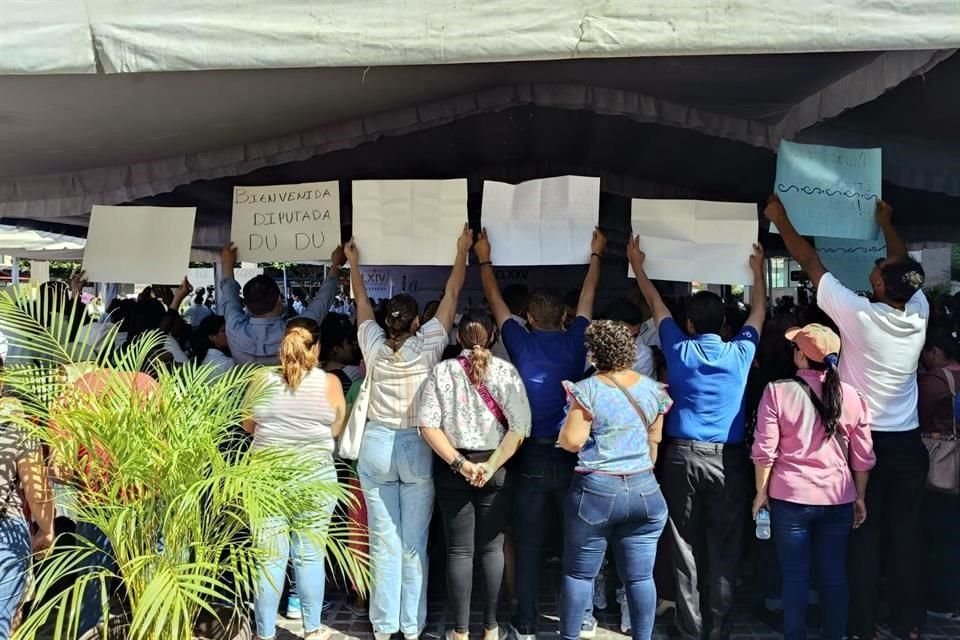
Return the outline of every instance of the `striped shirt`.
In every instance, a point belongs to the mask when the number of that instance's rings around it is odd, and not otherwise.
[[[274,447],[308,449],[332,454],[335,442],[330,428],[337,416],[327,397],[328,373],[315,368],[306,375],[297,390],[290,389],[278,372],[267,373],[263,397],[255,405],[252,418],[256,424],[252,448]]]
[[[417,334],[408,338],[396,353],[389,347],[383,330],[374,320],[365,321],[358,329],[358,340],[366,365],[372,368],[372,387],[368,412],[368,420],[395,429],[420,427],[419,407],[422,389],[433,368],[441,359],[443,351],[448,343],[448,335],[441,322],[434,318],[421,327]]]

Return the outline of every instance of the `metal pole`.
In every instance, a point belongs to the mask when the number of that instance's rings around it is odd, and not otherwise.
[[[20,267],[19,258],[13,256],[12,260],[11,275],[11,284],[16,285],[20,284]]]

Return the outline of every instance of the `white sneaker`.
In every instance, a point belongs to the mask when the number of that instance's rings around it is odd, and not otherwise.
[[[606,594],[607,584],[606,575],[602,569],[595,579],[594,583],[593,600],[593,605],[596,610],[605,610],[608,606],[607,596]]]
[[[521,634],[516,627],[512,623],[509,627],[509,635],[515,640],[537,640],[537,637],[535,633],[529,634]]]

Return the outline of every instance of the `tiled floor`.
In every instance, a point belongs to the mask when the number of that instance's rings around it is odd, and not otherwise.
[[[331,640],[357,639],[370,640],[373,636],[369,621],[355,616],[347,606],[345,598],[339,596],[326,614],[324,622],[335,631]],[[541,620],[538,630],[539,640],[555,639],[557,630],[557,608],[558,600],[556,589],[559,582],[554,575],[540,582],[544,587],[540,597]],[[749,611],[749,604],[737,608],[731,640],[773,640],[783,637],[771,627],[755,618]],[[602,612],[596,612],[600,625],[596,638],[600,640],[621,640],[630,636],[620,633],[620,606],[611,598],[608,609]],[[423,636],[423,640],[437,640],[443,637],[445,612],[443,599],[430,602],[427,630]],[[960,640],[960,623],[931,621],[924,630],[924,638],[930,640]],[[278,640],[291,640],[302,636],[302,628],[299,622],[281,618],[282,631],[278,636]],[[672,614],[659,619],[653,636],[654,640],[669,640],[668,628],[672,620]],[[472,618],[471,638],[478,638],[482,636],[480,613],[475,611]],[[502,622],[509,621],[509,611],[503,611],[499,617]],[[817,639],[817,634],[811,630],[808,638]]]

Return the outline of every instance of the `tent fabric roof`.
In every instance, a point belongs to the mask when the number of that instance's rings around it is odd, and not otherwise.
[[[657,2],[645,0],[488,0],[476,2],[442,0],[345,2],[336,0],[232,0],[227,7],[221,0],[169,0],[165,2],[135,2],[120,0],[4,0],[4,20],[0,22],[0,74],[129,73],[210,70],[442,64],[609,57],[947,49],[960,46],[956,0],[914,0],[903,4],[884,0],[779,2],[773,10],[768,2],[716,0]]]

